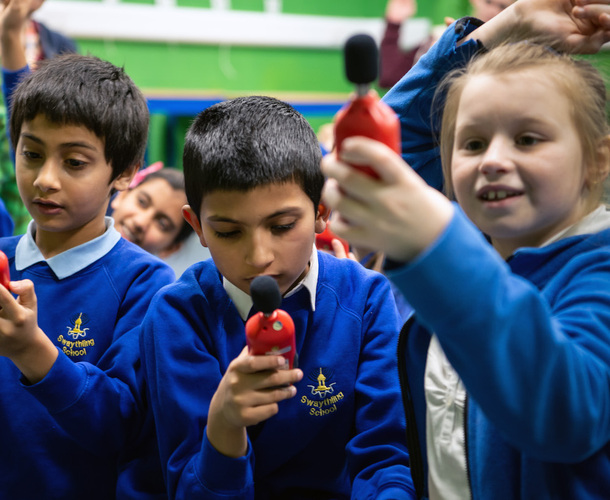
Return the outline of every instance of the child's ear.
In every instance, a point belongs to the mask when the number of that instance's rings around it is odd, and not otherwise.
[[[595,191],[596,189],[603,189],[602,186],[604,181],[608,176],[610,172],[610,135],[603,138],[598,145],[594,164],[590,165],[586,173],[586,184],[590,191]]]
[[[603,140],[600,148],[601,150],[599,154],[600,155],[600,159],[598,171],[598,180],[603,183],[610,173],[610,135],[607,135]]]
[[[201,224],[197,215],[192,209],[189,204],[182,207],[182,214],[184,218],[198,236],[202,246],[206,247],[208,246],[202,231]]]
[[[111,200],[110,206],[114,212],[120,205],[124,198],[127,192],[128,191],[124,190],[116,193],[116,194]]]
[[[128,168],[119,175],[112,183],[113,188],[118,191],[122,191],[127,190],[133,178],[139,169],[142,164],[138,163]]]
[[[322,233],[325,229],[331,212],[330,208],[326,207],[324,204],[320,203],[317,210],[316,215],[315,228],[315,232],[318,234]]]

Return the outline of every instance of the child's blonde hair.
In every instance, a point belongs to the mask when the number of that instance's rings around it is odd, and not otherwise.
[[[538,71],[541,78],[549,79],[570,101],[570,109],[574,126],[580,139],[585,165],[599,165],[599,147],[607,138],[609,131],[606,113],[606,90],[604,81],[600,73],[588,62],[576,59],[539,44],[522,42],[502,45],[474,59],[464,68],[453,71],[443,81],[437,92],[446,92],[446,99],[442,115],[440,145],[446,195],[453,198],[453,189],[451,177],[451,166],[458,107],[463,90],[471,78],[481,75],[493,75],[512,74],[525,71]],[[603,195],[604,183],[602,182],[607,172],[608,164],[589,174],[587,184],[591,202],[597,204]],[[605,163],[609,162],[606,154]]]

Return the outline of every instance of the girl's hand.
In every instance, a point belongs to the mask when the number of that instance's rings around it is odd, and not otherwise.
[[[394,152],[382,143],[363,137],[352,137],[344,141],[340,158],[334,153],[325,156],[321,164],[324,174],[329,177],[323,191],[324,203],[334,210],[333,230],[355,246],[383,251],[388,257],[398,261],[410,261],[437,239],[449,222],[453,213],[453,206],[442,194],[430,187]],[[382,178],[377,180],[365,175],[350,167],[346,162],[372,166]]]
[[[211,401],[208,418],[207,435],[210,442],[219,452],[232,457],[244,456],[247,452],[247,444],[246,427],[259,423],[278,413],[278,402],[296,396],[296,388],[292,385],[302,379],[303,373],[300,369],[285,370],[285,359],[281,356],[250,356],[247,347],[230,364],[219,385]]]
[[[490,49],[500,43],[527,39],[540,42],[570,53],[588,54],[598,52],[602,45],[610,40],[610,6],[608,0],[520,0],[515,2],[464,39],[476,39],[481,41],[486,48]]]
[[[575,0],[575,6],[572,11],[574,16],[579,19],[586,20],[590,20],[599,25],[600,28],[606,30],[610,30],[610,1],[590,0]]]

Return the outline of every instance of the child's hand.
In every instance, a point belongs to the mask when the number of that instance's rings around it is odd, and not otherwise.
[[[25,67],[27,63],[25,53],[25,48],[22,39],[22,34],[23,28],[28,21],[32,11],[33,0],[9,0],[0,14],[0,37],[2,56],[2,66],[8,70],[15,71]]]
[[[497,45],[508,41],[540,39],[540,42],[566,52],[581,54],[597,53],[604,43],[610,41],[610,6],[608,0],[519,0],[467,36],[462,41],[472,38],[480,41],[486,48],[490,49]]]
[[[236,359],[231,362],[218,387],[211,401],[208,418],[207,435],[210,442],[219,452],[232,457],[244,456],[247,451],[246,427],[264,421],[279,412],[278,402],[296,396],[296,388],[292,385],[302,379],[303,373],[298,369],[288,370],[284,368],[286,360],[281,356],[250,356],[246,347]]]
[[[415,0],[389,0],[386,6],[385,16],[388,21],[396,24],[400,24],[404,21],[414,16],[417,10],[417,5]]]
[[[353,252],[347,252],[342,242],[338,239],[334,238],[331,242],[333,248],[333,252],[336,257],[340,259],[348,258],[357,262],[358,261]]]
[[[3,33],[8,30],[17,30],[21,35],[21,31],[29,17],[31,13],[33,0],[9,0],[5,4],[0,16],[1,24]]]
[[[610,3],[606,0],[576,0],[574,9],[573,10],[573,14],[580,19],[589,19],[594,23],[598,25],[605,30],[610,30]]]
[[[399,156],[382,143],[363,137],[345,139],[340,160],[335,153],[324,156],[321,164],[324,174],[329,177],[323,192],[324,203],[334,210],[333,229],[355,246],[383,251],[389,257],[398,261],[409,261],[435,241],[450,221],[454,210],[451,203],[440,193],[426,184]],[[372,166],[382,178],[377,180],[365,175],[350,167],[346,162]]]
[[[12,360],[29,382],[33,384],[43,379],[51,368],[58,355],[58,350],[51,341],[37,325],[37,302],[33,283],[29,280],[11,282],[10,287],[11,291],[19,296],[16,300],[6,288],[0,286],[0,355],[7,357]]]

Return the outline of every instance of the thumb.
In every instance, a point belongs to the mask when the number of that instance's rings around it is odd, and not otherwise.
[[[37,301],[33,282],[27,278],[26,280],[16,281],[12,281],[10,287],[12,292],[18,296],[18,302],[23,306],[29,309],[33,309],[36,307]]]

